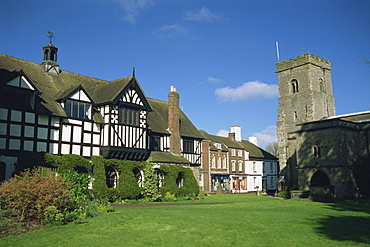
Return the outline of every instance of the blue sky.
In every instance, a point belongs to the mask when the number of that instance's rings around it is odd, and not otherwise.
[[[219,0],[74,0],[54,1],[0,0],[0,53],[39,63],[42,58],[42,46],[47,44],[46,30],[52,31],[58,37],[52,41],[59,48],[58,59],[61,69],[106,80],[113,80],[131,75],[132,67],[136,67],[136,76],[147,97],[166,101],[170,86],[175,86],[180,95],[181,107],[197,128],[205,130],[211,134],[222,134],[234,125],[241,125],[243,140],[254,134],[262,147],[275,140],[278,103],[276,66],[277,59],[275,41],[279,41],[280,61],[308,52],[332,61],[332,77],[337,115],[370,110],[370,66],[362,63],[362,55],[370,59],[370,1],[364,0],[322,0],[318,1],[282,0],[277,1]]]

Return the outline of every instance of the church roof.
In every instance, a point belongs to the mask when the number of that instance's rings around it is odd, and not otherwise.
[[[339,119],[352,122],[359,122],[363,121],[370,120],[370,111],[365,111],[361,112],[353,113],[348,114],[338,115],[327,118],[328,119]]]

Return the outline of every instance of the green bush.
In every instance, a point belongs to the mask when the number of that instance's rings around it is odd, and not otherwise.
[[[73,170],[67,170],[62,173],[63,177],[64,175],[72,184],[72,186],[71,190],[78,199],[83,201],[89,198],[90,194],[89,185],[91,179],[88,174],[84,173],[78,173],[77,171]]]
[[[86,217],[86,213],[84,209],[82,207],[75,209],[71,211],[65,208],[61,210],[54,206],[51,206],[47,207],[44,213],[44,223],[45,223],[49,225],[60,225],[67,224],[71,222],[79,223],[83,221]]]
[[[158,201],[162,197],[159,191],[158,182],[158,177],[153,168],[153,164],[149,161],[148,160],[143,168],[144,176],[144,180],[143,184],[144,186],[141,193],[144,198],[145,199],[153,202],[154,201]]]
[[[96,199],[107,199],[112,202],[118,199],[136,199],[140,198],[141,193],[141,189],[138,184],[135,177],[133,170],[136,168],[141,169],[145,164],[145,162],[129,161],[125,160],[109,159],[105,159],[100,156],[92,156],[92,162],[94,166],[93,171],[94,175],[93,188],[93,194]],[[106,177],[106,167],[111,167],[119,172],[119,177],[118,186],[115,188],[108,188]]]
[[[289,188],[288,186],[284,186],[283,192],[282,190],[278,195],[278,197],[286,198],[289,199],[290,197],[290,193]]]
[[[93,170],[92,169],[92,165],[90,161],[81,156],[72,154],[68,154],[60,156],[47,153],[45,153],[44,158],[44,162],[46,166],[50,166],[55,167],[60,171],[72,170],[80,168],[84,168],[89,171]]]
[[[166,195],[167,191],[168,192],[175,195],[176,197],[181,196],[195,196],[199,194],[199,187],[191,169],[183,167],[179,165],[172,165],[170,166],[161,166],[160,169],[165,173],[164,180],[164,186],[160,188],[161,195]],[[179,187],[179,178],[182,178],[182,187]]]

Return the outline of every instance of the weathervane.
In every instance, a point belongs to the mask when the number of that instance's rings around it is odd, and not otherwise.
[[[47,36],[50,40],[50,44],[52,44],[52,38],[56,38],[58,37],[54,36],[53,32],[47,30],[47,32],[48,34],[44,36]]]

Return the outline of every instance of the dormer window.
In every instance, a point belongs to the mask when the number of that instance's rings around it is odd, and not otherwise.
[[[91,119],[91,103],[79,101],[71,99],[67,99],[65,102],[65,109],[67,116],[71,117],[87,119]]]
[[[221,148],[221,143],[216,143],[214,144],[216,148],[220,150]]]

